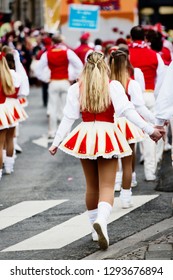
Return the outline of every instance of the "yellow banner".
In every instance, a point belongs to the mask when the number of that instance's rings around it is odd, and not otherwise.
[[[45,21],[44,28],[47,32],[54,33],[57,31],[60,23],[61,9],[61,0],[44,0],[44,17]]]

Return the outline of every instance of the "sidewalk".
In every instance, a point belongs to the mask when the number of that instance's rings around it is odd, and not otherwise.
[[[165,219],[160,222],[155,224],[120,241],[112,245],[105,251],[99,251],[83,259],[86,260],[106,260],[110,259],[121,260],[173,260],[173,217]],[[170,196],[172,196],[173,188],[173,168],[171,164],[170,152],[164,153],[162,162],[159,170],[158,171],[158,182],[156,186],[156,190],[159,191],[170,192]],[[172,210],[173,208],[173,202],[172,204]]]
[[[99,251],[83,259],[85,260],[106,260],[110,259],[121,260],[172,260],[173,258],[173,216],[172,218],[164,220],[158,223],[120,241],[110,246],[107,251]]]

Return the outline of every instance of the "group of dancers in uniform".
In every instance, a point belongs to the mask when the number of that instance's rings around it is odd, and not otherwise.
[[[79,80],[69,88],[64,109],[64,115],[58,128],[54,139],[49,151],[54,156],[59,148],[66,153],[80,159],[86,180],[86,196],[85,200],[92,231],[92,240],[98,241],[100,248],[104,250],[108,248],[109,244],[109,239],[107,229],[107,224],[114,202],[114,187],[118,162],[121,158],[123,173],[120,194],[121,203],[123,208],[128,208],[133,205],[131,183],[134,170],[135,144],[145,138],[145,134],[149,135],[152,141],[156,142],[164,135],[164,128],[158,128],[154,126],[155,119],[153,114],[145,107],[142,92],[139,85],[133,78],[133,68],[131,65],[127,54],[120,50],[110,52],[109,64],[106,63],[103,52],[94,51],[89,53]],[[81,117],[82,122],[71,131],[73,123]]]
[[[48,152],[54,156],[59,148],[66,153],[80,159],[86,181],[86,192],[85,201],[91,226],[92,240],[97,241],[101,249],[106,250],[109,245],[109,238],[107,228],[107,224],[114,202],[114,188],[117,172],[121,168],[122,174],[120,192],[120,198],[123,208],[133,207],[132,194],[132,182],[136,182],[135,163],[136,144],[143,141],[148,137],[152,143],[158,142],[165,135],[164,125],[156,126],[155,114],[146,106],[141,86],[137,81],[136,75],[138,71],[138,79],[141,73],[137,67],[134,68],[130,62],[128,53],[121,49],[112,50],[106,62],[103,52],[94,50],[88,53],[83,65],[74,53],[62,44],[61,38],[54,36],[55,45],[42,55],[37,70],[40,74],[47,65],[50,69],[49,96],[49,108],[50,122],[49,132],[53,142]],[[3,173],[9,174],[13,173],[14,159],[14,136],[17,124],[22,121],[26,121],[27,115],[19,100],[19,96],[27,96],[29,92],[29,82],[25,71],[20,61],[17,51],[5,48],[0,53],[0,172],[0,178]],[[61,121],[56,132],[58,105],[56,101],[61,98],[65,104]],[[69,71],[69,61],[71,65],[71,72],[80,78],[71,87],[68,81]],[[133,58],[133,49],[137,47],[139,51],[144,48],[139,42],[131,48],[131,55]],[[83,120],[71,131],[74,122],[79,118]],[[147,84],[151,93],[153,84]],[[148,175],[149,181],[155,178]],[[5,148],[6,156],[2,155]],[[153,96],[147,94],[147,98]],[[67,87],[68,92],[66,97]]]
[[[3,46],[0,52],[0,181],[3,174],[10,174],[14,171],[15,155],[15,146],[17,143],[17,138],[19,134],[19,123],[25,121],[28,116],[24,108],[27,104],[27,97],[29,93],[29,82],[28,77],[24,68],[20,60],[18,51],[11,48],[7,46]]]

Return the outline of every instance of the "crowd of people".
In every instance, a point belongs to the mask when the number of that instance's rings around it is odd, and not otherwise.
[[[121,38],[106,44],[98,37],[94,42],[90,42],[90,32],[85,32],[79,39],[77,48],[70,47],[70,42],[66,42],[62,34],[49,34],[41,30],[36,30],[29,34],[22,28],[18,34],[11,33],[1,39],[0,70],[0,178],[4,172],[10,174],[13,170],[15,154],[15,142],[20,120],[24,121],[27,117],[24,107],[29,90],[29,84],[39,81],[42,88],[43,106],[47,106],[48,124],[48,138],[53,141],[49,151],[54,156],[59,148],[66,153],[80,159],[86,180],[86,206],[91,225],[92,239],[98,242],[101,249],[106,250],[110,244],[106,225],[114,203],[114,191],[119,191],[122,208],[128,208],[133,206],[132,193],[132,188],[138,184],[135,169],[136,151],[139,147],[141,161],[144,165],[144,176],[146,181],[155,181],[158,165],[162,158],[163,152],[173,147],[170,143],[169,132],[173,133],[173,94],[171,85],[171,76],[173,72],[173,44],[166,39],[162,33],[154,30],[146,30],[141,26],[134,26],[130,31],[130,38]],[[77,119],[81,119],[81,123],[71,130],[74,123]]]

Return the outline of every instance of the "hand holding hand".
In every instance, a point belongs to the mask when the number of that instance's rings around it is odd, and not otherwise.
[[[58,149],[59,148],[53,145],[49,148],[49,151],[51,155],[55,155]]]
[[[156,129],[160,129],[159,130],[162,135],[163,140],[165,140],[165,136],[166,132],[164,126],[157,126],[159,125],[155,126]]]
[[[157,143],[160,138],[164,137],[165,133],[165,130],[163,126],[158,126],[156,127],[155,128],[155,129],[153,133],[153,134],[150,135],[150,138]]]

